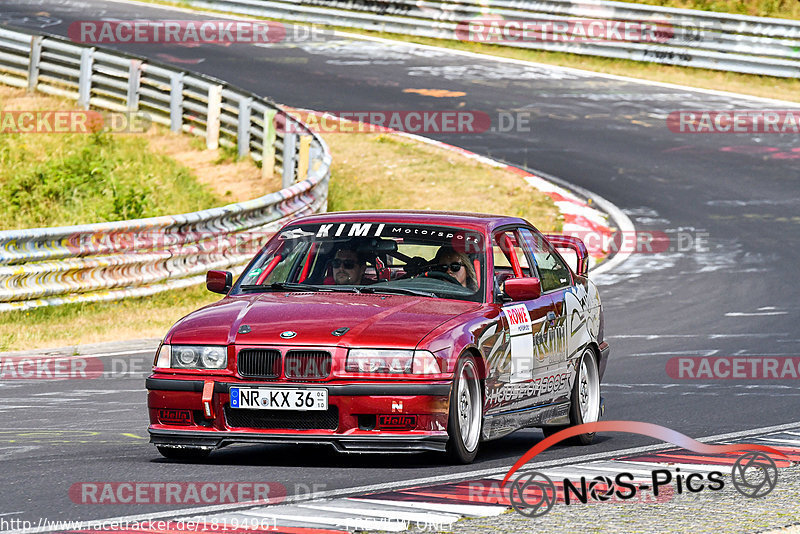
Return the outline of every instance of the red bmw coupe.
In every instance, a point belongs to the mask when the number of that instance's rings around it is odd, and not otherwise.
[[[547,436],[567,426],[596,421],[603,413],[600,385],[610,349],[603,338],[603,316],[598,291],[587,276],[588,258],[581,240],[565,236],[544,236],[524,219],[492,215],[419,211],[367,211],[320,214],[291,221],[273,236],[234,283],[230,272],[209,271],[206,287],[226,297],[183,318],[171,328],[157,352],[152,375],[147,379],[150,438],[164,457],[182,459],[201,458],[220,447],[234,443],[326,443],[345,453],[439,451],[464,464],[474,460],[482,441],[496,439],[523,427],[541,427]],[[594,434],[581,434],[575,441],[590,444]]]

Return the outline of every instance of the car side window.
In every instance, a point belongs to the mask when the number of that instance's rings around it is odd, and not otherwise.
[[[493,275],[494,281],[494,291],[496,296],[502,295],[505,281],[511,278],[515,278],[514,270],[509,257],[516,257],[524,277],[533,276],[528,258],[521,246],[517,232],[512,230],[498,231],[493,235],[492,249],[494,269]]]
[[[568,268],[551,246],[541,235],[535,234],[528,229],[524,228],[519,231],[525,246],[532,255],[539,273],[542,291],[546,292],[568,286],[571,281],[571,276]]]
[[[507,252],[514,255],[518,260],[524,277],[531,276],[530,267],[528,260],[520,244],[518,236],[516,232],[511,230],[496,232],[493,241],[493,254],[495,273],[502,272],[514,272]]]

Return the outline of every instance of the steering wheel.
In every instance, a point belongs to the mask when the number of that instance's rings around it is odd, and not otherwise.
[[[461,283],[457,279],[450,275],[445,272],[433,270],[427,270],[422,276],[426,277],[445,281],[453,283],[461,286]]]

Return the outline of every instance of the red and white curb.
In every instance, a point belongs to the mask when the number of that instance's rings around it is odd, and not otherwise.
[[[519,175],[531,186],[551,199],[559,210],[563,219],[562,229],[561,233],[574,236],[583,240],[586,245],[590,255],[590,269],[610,253],[611,238],[615,231],[612,227],[607,214],[595,208],[567,189],[556,184],[542,177],[514,166],[499,162],[490,158],[476,154],[465,149],[420,136],[404,132],[391,132],[397,135],[413,139],[449,151],[454,152],[473,160]]]

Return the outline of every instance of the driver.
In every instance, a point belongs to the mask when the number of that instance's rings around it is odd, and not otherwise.
[[[428,269],[446,273],[456,279],[461,285],[474,291],[478,289],[477,279],[474,268],[469,258],[466,254],[459,252],[450,246],[441,246],[437,252]]]
[[[358,285],[367,283],[363,278],[366,270],[366,258],[355,250],[345,246],[338,249],[334,257],[331,261],[332,273],[335,284],[340,285]]]

